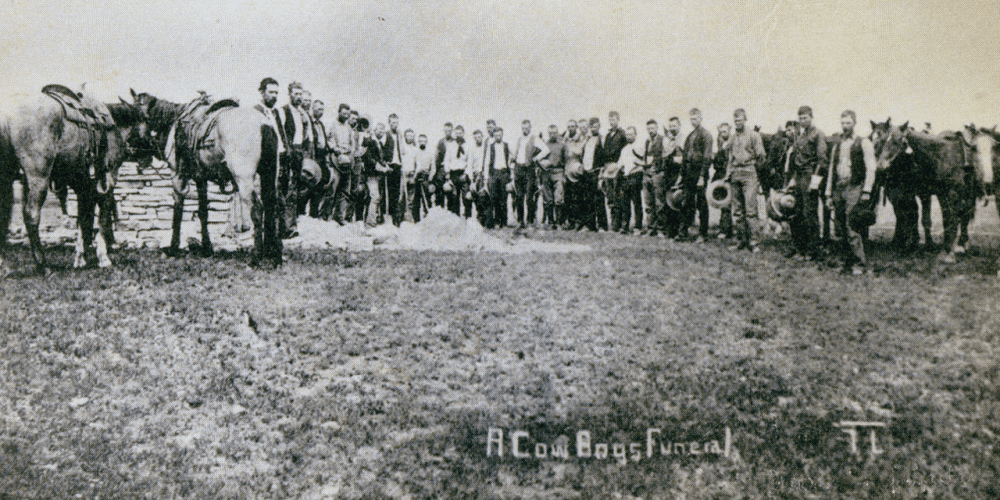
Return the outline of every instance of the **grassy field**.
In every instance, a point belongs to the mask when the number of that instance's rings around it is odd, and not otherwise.
[[[537,238],[590,244],[595,251],[575,254],[505,254],[295,251],[278,271],[250,271],[245,254],[171,260],[151,251],[120,251],[114,270],[70,270],[70,248],[50,250],[54,272],[47,277],[21,276],[0,282],[0,498],[684,498],[688,499],[797,498],[1000,498],[1000,463],[993,451],[1000,430],[997,343],[1000,329],[996,250],[974,252],[949,267],[923,257],[901,259],[876,248],[874,276],[844,277],[831,267],[785,260],[775,245],[758,254],[730,253],[720,242],[699,245],[630,236],[552,233]],[[661,441],[719,440],[730,427],[733,449],[729,457],[709,453],[631,454],[626,458],[580,458],[574,445],[577,430],[590,430],[595,442],[644,444],[650,427],[662,429]],[[886,423],[877,433],[882,454],[870,459],[867,430],[856,457],[836,422],[861,419]],[[568,435],[570,457],[513,458],[510,436],[517,429],[531,435],[518,442],[530,450]],[[503,430],[505,456],[485,456],[490,428]],[[13,265],[26,270],[29,257],[24,247],[13,248]],[[242,325],[244,309],[256,322],[256,332]]]

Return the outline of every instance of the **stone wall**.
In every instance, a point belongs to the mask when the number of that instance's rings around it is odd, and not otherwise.
[[[173,190],[170,172],[165,163],[156,163],[140,174],[135,163],[124,163],[119,171],[119,176],[115,191],[119,217],[115,230],[116,240],[128,246],[157,248],[169,244],[173,213]],[[218,185],[209,182],[209,229],[214,235],[223,232],[228,221],[232,195],[221,194]],[[197,217],[197,192],[192,182],[189,193],[184,205],[183,233],[188,234],[193,230],[200,231],[200,224]],[[67,210],[71,217],[76,217],[76,195],[70,190],[67,206]]]

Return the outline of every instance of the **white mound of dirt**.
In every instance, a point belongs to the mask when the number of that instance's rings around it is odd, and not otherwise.
[[[389,223],[368,229],[361,221],[341,226],[335,222],[303,217],[299,217],[298,228],[300,236],[285,242],[285,248],[332,248],[365,251],[376,249],[428,251],[480,251],[510,253],[543,252],[557,253],[591,251],[588,245],[543,242],[524,238],[510,240],[491,235],[474,219],[465,219],[441,208],[432,208],[420,223],[403,222],[398,228]]]

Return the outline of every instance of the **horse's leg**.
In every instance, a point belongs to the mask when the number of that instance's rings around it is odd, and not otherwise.
[[[956,262],[956,237],[958,222],[954,204],[956,203],[957,195],[955,192],[950,192],[938,197],[942,213],[944,232],[941,249],[943,256],[943,262],[950,264]]]
[[[23,217],[25,226],[29,239],[32,254],[36,267],[36,272],[43,273],[46,267],[45,259],[39,232],[40,217],[41,209],[47,194],[48,179],[37,175],[36,172],[49,172],[50,168],[44,165],[45,159],[35,158],[22,158],[21,163],[25,173],[24,178],[25,182],[23,194]]]
[[[73,265],[74,268],[82,268],[86,266],[87,262],[86,255],[93,242],[93,233],[94,211],[95,203],[94,194],[85,186],[77,185],[73,187],[78,199],[77,211],[78,236],[76,242]]]
[[[201,256],[211,256],[213,252],[209,231],[208,220],[208,214],[209,210],[208,203],[208,184],[206,180],[198,180],[196,184],[198,196],[198,214],[201,224],[202,235],[201,252]]]
[[[175,180],[173,195],[174,200],[173,211],[171,242],[170,246],[165,253],[171,256],[179,255],[180,251],[180,245],[181,227],[184,210],[184,201],[185,197],[183,192],[182,181]]]
[[[7,178],[5,177],[0,180],[0,279],[3,279],[10,271],[3,257],[6,251],[8,242],[7,237],[12,213],[14,197],[13,192],[13,178]],[[0,164],[1,169],[6,167]]]
[[[925,246],[929,251],[933,251],[935,247],[932,235],[932,226],[931,209],[932,199],[930,193],[922,193],[919,197],[921,205],[921,211],[920,215],[921,219],[921,224],[923,228],[925,241]],[[917,237],[917,241],[919,241],[919,234]]]
[[[109,257],[109,250],[115,243],[115,239],[113,230],[114,222],[114,208],[116,205],[113,193],[109,193],[101,197],[99,201],[98,228],[98,233],[96,237],[95,247],[99,263],[99,267],[104,268],[110,267],[112,263]]]

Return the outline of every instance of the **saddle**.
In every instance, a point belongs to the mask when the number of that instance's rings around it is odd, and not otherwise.
[[[231,98],[216,100],[206,93],[202,92],[200,96],[186,105],[179,116],[176,127],[175,144],[180,147],[180,151],[192,153],[200,149],[214,148],[214,143],[208,139],[209,134],[215,125],[220,110],[239,106],[238,100]]]
[[[207,177],[222,185],[229,180],[222,170],[210,172],[206,175],[201,175],[196,171],[199,167],[197,156],[198,151],[215,147],[215,143],[210,137],[222,110],[239,106],[238,100],[229,98],[225,99],[215,100],[205,92],[200,92],[200,96],[196,98],[184,106],[173,128],[172,137],[168,139],[168,149],[173,148],[177,155],[177,168],[182,178],[192,178]]]
[[[43,93],[59,102],[63,107],[65,119],[90,130],[105,131],[115,127],[114,121],[106,105],[93,99],[77,93],[64,86],[56,84],[51,84],[42,88]]]

